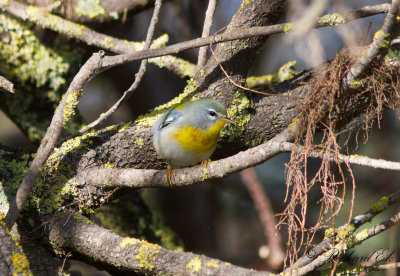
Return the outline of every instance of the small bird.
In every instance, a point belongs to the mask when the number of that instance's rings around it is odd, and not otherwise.
[[[153,141],[154,146],[159,156],[169,161],[167,169],[167,180],[172,187],[173,174],[172,168],[186,167],[194,165],[200,162],[207,162],[214,151],[216,147],[218,137],[220,132],[226,123],[230,123],[237,124],[227,116],[227,112],[224,106],[219,102],[213,99],[200,99],[181,104],[163,114],[155,123],[152,127]]]

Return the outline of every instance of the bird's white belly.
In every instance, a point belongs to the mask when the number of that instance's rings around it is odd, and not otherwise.
[[[163,158],[169,160],[173,167],[182,167],[191,166],[203,161],[209,158],[212,154],[216,147],[202,153],[199,153],[191,150],[185,149],[178,144],[179,143],[170,138],[171,130],[169,129],[165,129],[161,132],[158,132],[154,137],[154,145],[159,155]]]

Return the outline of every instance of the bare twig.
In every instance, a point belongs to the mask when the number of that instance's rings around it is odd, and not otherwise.
[[[368,47],[359,59],[359,61],[352,66],[347,74],[344,78],[344,85],[350,88],[355,86],[353,83],[358,77],[366,71],[368,67],[375,58],[382,54],[389,49],[391,40],[394,36],[393,29],[397,21],[396,16],[399,6],[399,0],[392,0],[392,4],[388,12],[382,27],[381,30],[376,33],[374,40]],[[381,60],[383,56],[381,55]]]
[[[265,143],[234,155],[223,159],[211,162],[205,167],[201,165],[182,169],[174,169],[174,186],[176,187],[188,185],[208,179],[219,178],[258,164],[263,162],[281,152],[280,146],[282,142],[294,140],[295,132],[291,126],[284,131]],[[78,174],[79,181],[91,185],[105,187],[125,187],[138,188],[161,187],[171,187],[165,177],[165,171],[161,170],[133,169],[101,168],[91,168]]]
[[[72,136],[80,135],[102,123],[116,110],[124,103],[125,103],[137,88],[139,86],[142,79],[146,71],[147,59],[143,59],[141,62],[140,67],[138,72],[135,76],[135,80],[131,86],[125,91],[123,95],[110,109],[103,113],[94,121],[81,129],[75,134]],[[153,13],[148,30],[143,50],[146,50],[150,48],[151,43],[154,32],[155,26],[158,21],[158,17],[160,10],[162,2],[161,0],[156,0]]]
[[[241,177],[247,188],[251,197],[253,200],[259,215],[264,230],[264,234],[267,240],[267,244],[271,252],[267,260],[269,265],[274,269],[277,269],[281,267],[285,257],[284,251],[282,250],[281,241],[281,237],[279,233],[276,229],[276,224],[274,218],[273,211],[268,197],[264,191],[262,185],[259,180],[253,168],[249,168],[241,171]]]
[[[201,37],[205,37],[209,36],[211,31],[213,18],[215,10],[217,4],[217,0],[209,0],[209,2],[206,13],[204,23],[202,35]],[[197,69],[198,71],[205,65],[207,52],[207,46],[202,46],[204,47],[200,47],[198,57]]]
[[[6,90],[11,93],[15,93],[14,86],[14,84],[2,76],[0,76],[0,88],[2,88]]]
[[[103,50],[99,53],[93,54],[91,58],[83,65],[78,73],[74,78],[56,110],[49,127],[41,143],[33,160],[30,165],[29,169],[24,178],[19,188],[13,201],[10,206],[7,214],[5,220],[7,227],[11,229],[23,207],[25,202],[33,188],[33,187],[42,167],[53,150],[60,135],[63,127],[71,115],[72,110],[76,107],[78,101],[73,101],[79,94],[86,82],[102,71],[100,68],[106,69],[99,65],[102,61],[104,54]]]
[[[199,38],[158,49],[152,49],[145,51],[139,51],[135,53],[122,55],[113,57],[108,57],[107,62],[108,65],[121,64],[128,62],[145,58],[156,57],[180,52],[189,49],[208,45],[211,43],[219,43],[256,36],[261,36],[281,33],[291,31],[292,25],[291,23],[285,23],[283,24],[278,24],[269,26],[246,28],[248,29],[239,29],[232,32],[226,32],[222,34],[212,36],[203,38]],[[389,4],[384,4],[380,5],[365,7],[359,10],[345,14],[339,16],[340,20],[336,22],[327,22],[321,19],[316,22],[316,27],[321,27],[341,24],[360,18],[386,12],[389,8]]]
[[[337,154],[331,153],[323,151],[312,151],[309,156],[315,158],[323,158],[327,156],[333,161],[338,161],[342,163],[346,163],[356,165],[364,166],[389,170],[400,170],[400,162],[386,161],[388,160],[370,158],[366,156],[353,155],[347,156],[349,155]],[[287,151],[292,151],[294,150],[299,151],[303,151],[303,146],[298,146],[292,143],[286,142],[288,143],[282,143],[281,148]]]

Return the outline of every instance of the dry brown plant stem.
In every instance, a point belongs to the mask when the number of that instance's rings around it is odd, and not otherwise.
[[[267,260],[268,264],[274,269],[277,269],[281,267],[283,263],[285,255],[281,243],[281,237],[279,233],[276,229],[276,224],[274,218],[274,213],[271,206],[270,201],[266,193],[264,192],[263,187],[255,172],[254,168],[248,168],[241,171],[241,177],[248,190],[258,212],[258,215],[262,224],[267,242],[267,244],[270,250],[270,254]]]

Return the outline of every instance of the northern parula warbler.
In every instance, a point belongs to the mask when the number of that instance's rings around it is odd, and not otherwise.
[[[172,167],[176,168],[190,166],[209,159],[216,147],[218,137],[220,132],[226,123],[236,123],[228,117],[225,107],[217,101],[212,99],[199,99],[181,104],[163,114],[155,123],[152,127],[153,139],[154,146],[159,156],[169,161],[167,172],[167,180],[172,187]]]

